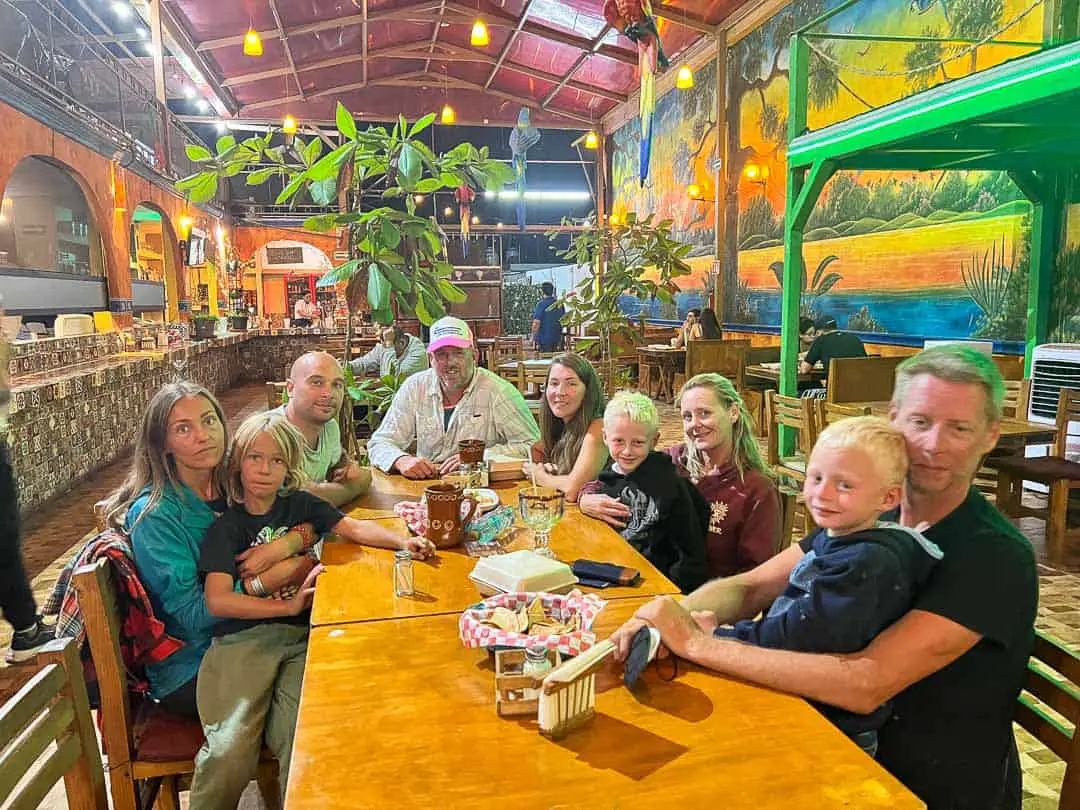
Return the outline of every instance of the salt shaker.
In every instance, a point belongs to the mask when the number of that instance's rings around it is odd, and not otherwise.
[[[395,596],[410,596],[414,594],[414,574],[411,551],[406,550],[400,550],[395,553],[393,573]]]
[[[552,663],[548,657],[546,648],[543,644],[526,647],[525,659],[522,674],[540,681],[553,669]],[[539,699],[541,689],[524,689],[523,698],[527,700]]]

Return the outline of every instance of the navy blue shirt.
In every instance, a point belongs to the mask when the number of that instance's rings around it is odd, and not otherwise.
[[[533,320],[539,321],[540,325],[535,337],[535,341],[539,346],[550,349],[557,347],[561,340],[562,330],[561,319],[565,313],[562,305],[553,307],[556,297],[542,297],[534,309]]]

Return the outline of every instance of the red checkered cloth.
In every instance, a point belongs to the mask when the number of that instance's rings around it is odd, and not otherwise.
[[[72,580],[74,572],[80,566],[93,564],[102,559],[108,560],[114,584],[117,588],[118,609],[122,620],[119,642],[131,689],[139,693],[148,692],[144,669],[146,664],[160,662],[184,646],[184,642],[168,634],[163,623],[155,615],[148,595],[138,577],[129,537],[111,527],[93,537],[63,569],[51,594],[43,608],[43,614],[57,616],[56,637],[73,637],[80,646],[89,687],[96,685],[96,675],[87,649],[85,628],[76,593]]]
[[[460,637],[466,647],[488,647],[499,646],[523,648],[538,645],[557,650],[564,656],[575,656],[595,645],[596,635],[589,629],[606,602],[594,594],[585,594],[575,590],[566,595],[545,593],[507,593],[490,597],[463,612],[459,621]],[[546,614],[560,621],[567,621],[575,612],[581,615],[582,629],[567,634],[533,635],[505,631],[481,621],[493,615],[495,607],[503,607],[515,611],[530,604],[536,597],[540,597]]]

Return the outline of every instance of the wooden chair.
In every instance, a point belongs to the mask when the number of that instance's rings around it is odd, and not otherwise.
[[[1027,415],[1030,397],[1030,390],[1031,382],[1029,378],[1019,380],[1004,380],[1005,394],[1002,407],[1003,416],[1027,422]]]
[[[685,381],[700,373],[711,372],[717,373],[729,379],[738,391],[742,389],[747,356],[750,346],[750,340],[690,340],[686,346],[686,357],[683,375],[676,374],[675,387],[676,392]]]
[[[1055,639],[1036,630],[1035,644],[1029,662],[1026,682],[1018,700],[1014,720],[1065,761],[1066,767],[1058,805],[1059,810],[1080,810],[1080,658]],[[1074,728],[1068,728],[1054,714],[1065,718]]]
[[[754,425],[756,437],[765,437],[767,433],[767,423],[765,417],[765,391],[776,385],[772,383],[767,383],[756,378],[747,378],[744,373],[741,387],[738,389]],[[763,363],[780,362],[780,346],[755,347],[751,346],[746,352],[744,367]]]
[[[1005,380],[1005,394],[1002,406],[1002,415],[1007,418],[1026,420],[1030,390],[1030,379],[1026,380]],[[999,478],[997,470],[983,464],[977,472],[973,483],[984,496],[996,500]],[[988,455],[992,457],[1023,455],[1025,448],[1023,443],[1015,444],[1002,440]]]
[[[490,364],[489,369],[498,373],[499,365],[511,362],[525,360],[524,338],[520,336],[499,336],[494,338],[494,343],[488,355]]]
[[[108,810],[101,758],[93,725],[77,647],[72,639],[57,639],[44,646],[35,658],[41,669],[0,708],[0,733],[4,742],[0,754],[0,804],[14,808],[36,808],[56,783],[64,779],[68,807],[72,810]]]
[[[76,569],[73,579],[99,684],[101,705],[99,716],[114,810],[151,810],[156,799],[161,810],[179,810],[179,781],[193,773],[195,756],[203,743],[202,727],[198,721],[173,715],[151,701],[131,695],[119,644],[121,622],[107,560]],[[275,808],[279,805],[275,761],[264,751],[258,783],[268,807]]]
[[[1069,530],[1067,524],[1069,495],[1072,490],[1080,489],[1080,463],[1066,459],[1069,424],[1080,421],[1080,391],[1062,388],[1059,395],[1056,425],[1056,438],[1048,456],[1028,458],[1022,455],[990,456],[983,463],[998,473],[997,506],[1005,514],[1012,517],[1037,516],[1046,520],[1046,537],[1048,557],[1053,561],[1060,561],[1064,557],[1067,539],[1080,535],[1080,529]],[[1022,504],[1023,481],[1034,481],[1049,486],[1048,508],[1027,507]]]
[[[842,405],[822,400],[813,400],[817,409],[817,424],[819,431],[839,420],[846,418],[871,415],[871,406]]]
[[[900,357],[863,357],[861,358],[835,358],[830,361],[826,386],[827,390],[826,400],[836,403],[891,400],[893,391],[896,366],[906,358]]]
[[[778,554],[801,540],[816,528],[810,513],[806,508],[802,493],[794,489],[784,486],[779,486],[778,491],[781,503],[781,530],[773,554]]]
[[[805,479],[807,457],[815,442],[818,430],[815,409],[812,400],[804,398],[781,396],[774,390],[766,391],[766,416],[768,427],[767,452],[767,460],[775,475],[792,479],[801,484]],[[781,457],[779,451],[779,428],[781,424],[798,430],[799,438],[799,450],[792,456]]]
[[[536,366],[526,365],[522,368],[521,375],[521,384],[519,388],[524,397],[536,399],[541,398],[546,384],[548,375],[550,370],[550,366]]]

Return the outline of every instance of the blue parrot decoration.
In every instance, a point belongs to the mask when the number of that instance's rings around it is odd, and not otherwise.
[[[524,232],[526,224],[526,210],[525,201],[527,150],[537,144],[541,137],[540,131],[531,125],[529,108],[523,107],[519,112],[517,125],[510,134],[509,144],[512,155],[512,164],[516,177],[517,200],[516,204],[517,222],[519,230]]]

